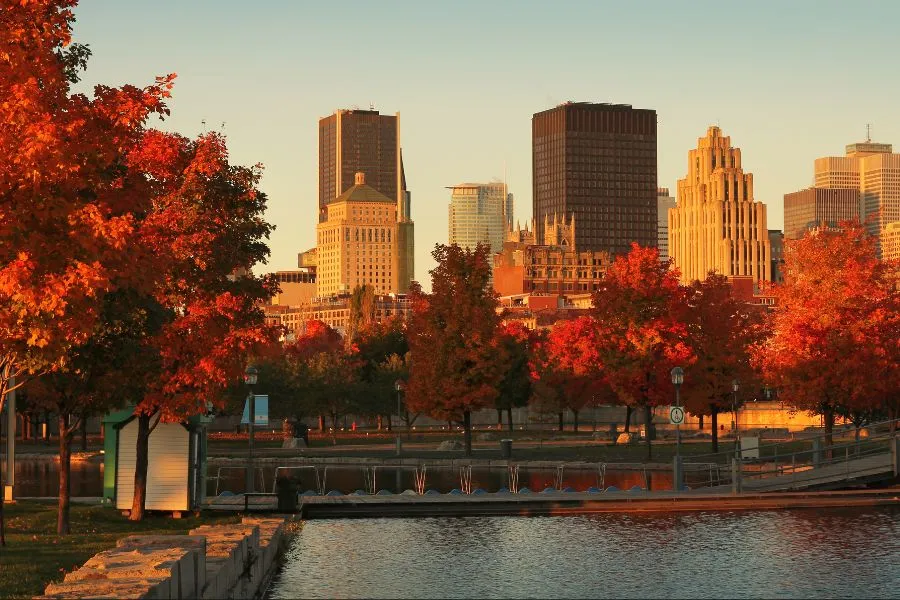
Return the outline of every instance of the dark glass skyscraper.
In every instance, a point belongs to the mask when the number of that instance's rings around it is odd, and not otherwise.
[[[655,110],[634,109],[629,105],[581,103],[564,104],[533,115],[533,214],[539,243],[543,243],[545,219],[552,222],[555,215],[567,222],[574,214],[576,245],[579,251],[605,251],[615,254],[627,253],[633,240],[644,246],[657,246],[657,123]]]

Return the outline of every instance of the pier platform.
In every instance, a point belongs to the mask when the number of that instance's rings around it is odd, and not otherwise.
[[[749,493],[713,495],[708,493],[638,492],[623,491],[594,493],[579,492],[410,495],[405,494],[375,495],[301,496],[296,512],[305,519],[399,517],[496,516],[534,516],[615,513],[712,511],[725,510],[761,510],[795,508],[882,506],[900,506],[900,488],[819,492]],[[277,498],[273,495],[237,495],[211,499],[204,508],[221,511],[277,512]]]

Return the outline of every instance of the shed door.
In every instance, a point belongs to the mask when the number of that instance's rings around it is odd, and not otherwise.
[[[148,461],[146,510],[181,511],[189,510],[188,496],[189,432],[179,423],[159,423],[150,435]],[[117,484],[116,505],[118,509],[130,509],[133,501],[136,451],[137,419],[128,422],[119,432],[119,460],[117,464]]]
[[[136,460],[137,419],[132,419],[119,430],[118,441],[118,459],[116,463],[116,508],[122,510],[129,510],[133,506],[134,476]]]

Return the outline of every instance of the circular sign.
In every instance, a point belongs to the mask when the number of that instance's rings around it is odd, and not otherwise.
[[[680,407],[670,407],[670,423],[672,424],[679,425],[684,423],[685,415],[684,409]]]

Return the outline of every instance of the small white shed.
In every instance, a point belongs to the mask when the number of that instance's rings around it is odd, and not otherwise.
[[[159,423],[150,434],[148,444],[148,460],[146,510],[175,512],[186,511],[199,507],[205,493],[206,463],[206,424],[209,420],[204,417],[194,417],[187,422],[175,423]],[[132,507],[134,488],[134,479],[138,422],[133,414],[124,411],[107,416],[103,421],[106,427],[105,484],[104,494],[118,509],[127,510]],[[128,417],[122,418],[123,412]]]

